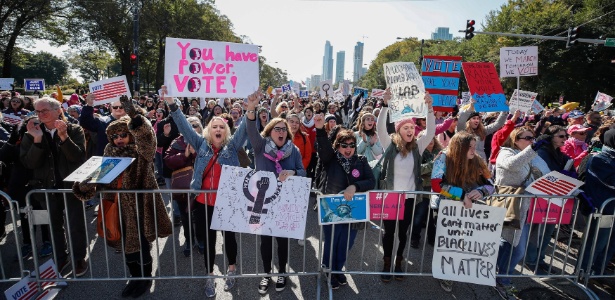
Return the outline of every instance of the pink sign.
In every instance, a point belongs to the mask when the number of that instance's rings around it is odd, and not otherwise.
[[[370,220],[374,221],[378,221],[382,219],[387,220],[397,220],[395,219],[404,220],[404,211],[405,193],[372,192],[369,193],[370,209]]]

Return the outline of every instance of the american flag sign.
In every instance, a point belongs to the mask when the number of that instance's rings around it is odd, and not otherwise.
[[[106,79],[89,84],[90,92],[96,95],[95,105],[99,105],[112,102],[119,101],[119,98],[124,95],[131,97],[131,94],[127,83],[126,76],[122,74],[122,76],[111,78]]]
[[[570,195],[582,185],[583,185],[583,182],[555,171],[553,171],[537,179],[529,185],[526,189],[526,191],[533,194],[542,195],[549,195],[553,196],[557,195],[562,196],[566,195]]]
[[[371,96],[377,98],[383,98],[383,97],[385,90],[379,89],[372,89]]]
[[[4,114],[3,117],[4,117],[3,119],[4,121],[13,125],[17,125],[21,123],[22,119],[20,116],[18,116],[10,114]]]

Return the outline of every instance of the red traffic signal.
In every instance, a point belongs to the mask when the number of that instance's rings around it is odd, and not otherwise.
[[[475,29],[474,27],[475,23],[475,20],[467,20],[466,24],[465,35],[465,39],[469,40],[473,38],[474,37],[474,33],[473,33]]]
[[[137,58],[137,54],[133,53],[132,54],[131,52],[130,57],[131,62],[136,62]]]

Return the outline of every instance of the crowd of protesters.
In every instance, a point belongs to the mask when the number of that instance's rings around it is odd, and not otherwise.
[[[388,105],[392,94],[387,90],[382,98],[366,98],[361,95],[350,95],[338,101],[314,93],[304,99],[293,93],[266,95],[258,91],[244,99],[178,99],[165,96],[164,86],[161,95],[149,94],[97,106],[95,95],[73,94],[65,98],[61,92],[35,99],[8,91],[1,93],[0,157],[4,190],[24,207],[26,193],[33,189],[73,189],[74,193],[65,198],[60,194],[38,195],[31,204],[37,209],[49,209],[52,227],[37,226],[42,245],[31,245],[30,231],[23,230],[22,257],[29,258],[36,246],[38,256],[53,256],[61,273],[71,269],[77,277],[87,273],[85,226],[83,208],[93,207],[111,195],[98,199],[97,189],[172,189],[172,172],[188,167],[194,169],[190,186],[191,190],[214,190],[218,188],[222,165],[249,167],[274,173],[281,182],[292,176],[306,176],[312,179],[313,187],[324,194],[342,194],[349,202],[355,193],[377,189],[406,191],[403,220],[383,222],[382,281],[403,280],[404,251],[408,238],[412,249],[420,248],[422,228],[432,228],[424,239],[433,246],[439,201],[460,200],[467,208],[496,192],[503,186],[527,187],[531,182],[554,170],[585,182],[577,196],[580,210],[574,218],[585,219],[615,193],[615,121],[608,113],[550,108],[538,113],[505,112],[491,113],[476,112],[473,103],[444,112],[434,110],[429,93],[425,98],[426,117],[390,122]],[[213,275],[217,231],[210,228],[216,197],[214,193],[197,193],[192,200],[185,194],[163,199],[161,193],[147,196],[122,195],[123,243],[108,243],[124,255],[130,276],[146,279],[128,281],[121,295],[139,297],[151,286],[152,262],[149,244],[157,238],[171,235],[171,225],[182,226],[185,242],[184,256],[192,256],[194,247],[203,257],[207,273]],[[559,225],[545,224],[531,227],[525,221],[529,207],[529,198],[521,198],[517,210],[503,229],[497,266],[499,275],[510,275],[522,260],[529,271],[543,274],[551,269],[546,260],[546,248],[553,245],[552,235]],[[69,183],[62,180],[93,155],[136,158],[135,162],[109,185],[97,185],[86,182]],[[358,231],[366,227],[364,223],[323,226],[325,242],[322,264],[333,271],[342,271]],[[604,273],[615,252],[615,237],[592,220],[587,220],[589,238],[597,237],[596,251],[584,251],[582,263],[577,266],[588,272]],[[286,274],[289,239],[276,237],[277,251],[273,251],[273,237],[261,236],[260,250],[264,273],[272,273],[274,254],[278,262],[278,273]],[[226,275],[237,275],[237,243],[234,232],[222,232],[227,262]],[[266,294],[272,281],[277,292],[285,289],[288,278],[280,275],[275,281],[265,275],[257,287],[259,294]],[[506,300],[518,293],[509,277],[497,277],[496,291]],[[334,212],[325,205],[328,219],[343,218],[350,214],[350,208],[341,206]],[[329,278],[333,290],[348,283],[347,276],[336,274]],[[216,281],[210,277],[205,284],[205,296],[215,297]],[[437,198],[418,197],[411,191],[432,191],[440,194]],[[382,162],[381,178],[375,178],[371,169],[380,158]],[[234,288],[235,276],[224,280],[224,291]],[[439,285],[448,292],[453,288],[451,281],[441,280]],[[615,202],[603,208],[605,214],[615,214]],[[172,203],[172,213],[166,215],[165,202]],[[70,241],[64,236],[70,227]],[[22,226],[27,226],[27,219],[22,217]],[[67,243],[73,248],[70,258]]]

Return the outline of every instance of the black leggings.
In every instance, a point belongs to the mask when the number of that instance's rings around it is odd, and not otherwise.
[[[209,273],[214,273],[214,263],[216,251],[215,250],[217,235],[217,231],[210,229],[214,207],[205,205],[195,201],[195,205],[194,215],[196,223],[196,227],[195,229],[198,241],[203,241],[207,244],[204,253],[204,261]],[[237,244],[234,232],[226,231],[221,231],[224,237],[224,246],[229,265],[236,265],[237,249]]]
[[[407,241],[407,235],[408,229],[412,223],[413,219],[414,198],[409,198],[405,200],[404,207],[404,220],[399,220],[398,235],[399,241],[399,245],[397,251],[397,256],[403,256],[403,252]],[[391,257],[394,243],[395,239],[395,234],[396,220],[383,220],[384,229],[384,233],[382,243],[383,243],[384,257]]]
[[[261,235],[261,243],[260,247],[262,260],[265,273],[271,273],[272,268],[273,242],[273,238],[270,236]],[[278,251],[279,269],[279,273],[286,273],[286,266],[288,259],[289,238],[276,237]]]

